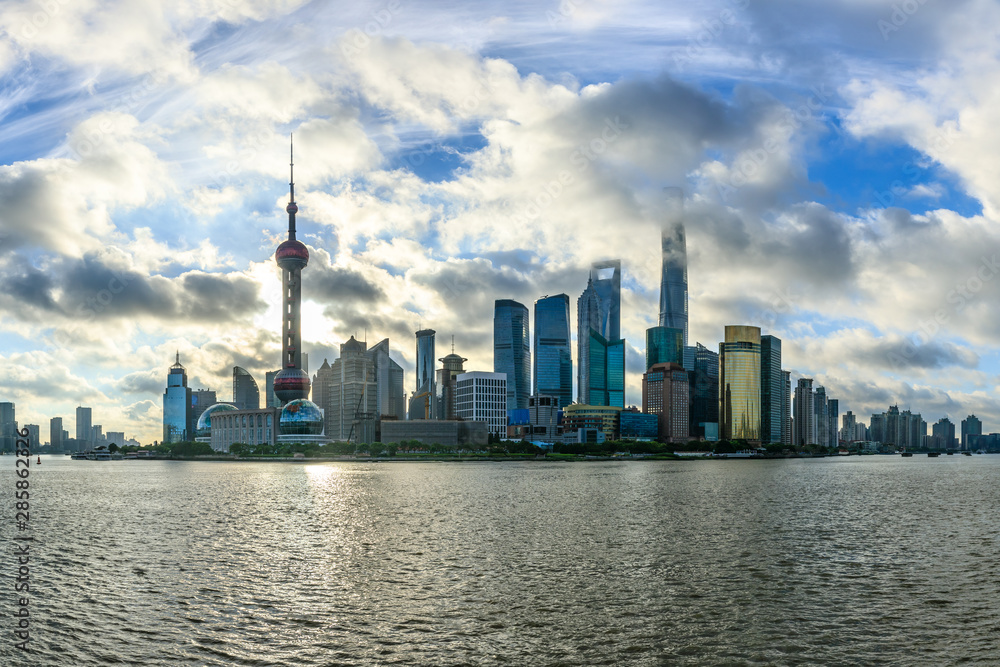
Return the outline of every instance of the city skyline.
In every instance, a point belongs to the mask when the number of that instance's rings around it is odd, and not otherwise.
[[[510,299],[529,306],[544,294],[570,294],[570,323],[590,265],[610,257],[622,259],[621,336],[626,342],[626,403],[639,404],[645,331],[658,324],[665,186],[684,188],[690,313],[688,343],[715,349],[727,325],[752,325],[782,340],[782,368],[811,379],[863,420],[891,405],[955,423],[974,413],[990,428],[1000,422],[1000,335],[992,305],[1000,295],[994,139],[987,92],[1000,58],[991,50],[960,47],[985,41],[1000,15],[995,4],[961,0],[944,8],[925,3],[896,26],[889,6],[840,2],[758,4],[721,0],[692,7],[679,3],[469,5],[461,14],[419,2],[325,10],[322,3],[226,4],[208,14],[178,12],[167,4],[149,18],[92,5],[9,3],[0,19],[0,116],[0,272],[8,288],[0,304],[0,400],[18,404],[18,422],[44,425],[87,404],[109,425],[149,441],[160,438],[164,376],[179,349],[192,388],[213,388],[228,401],[233,365],[246,369],[261,387],[280,353],[281,288],[272,250],[284,236],[287,136],[294,131],[301,168],[299,234],[311,254],[302,296],[302,352],[332,361],[348,338],[390,341],[411,392],[415,369],[413,331],[430,328],[451,337],[471,370],[491,370],[494,299]]]

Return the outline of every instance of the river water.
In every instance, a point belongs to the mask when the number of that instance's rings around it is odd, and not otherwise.
[[[344,463],[328,464],[135,461],[95,462],[48,456],[31,469],[31,638],[28,655],[14,648],[13,502],[4,503],[0,565],[0,665],[54,665],[893,665],[1000,664],[1000,455],[923,457],[851,457],[809,460],[549,463]],[[13,489],[12,457],[3,457],[3,494]]]

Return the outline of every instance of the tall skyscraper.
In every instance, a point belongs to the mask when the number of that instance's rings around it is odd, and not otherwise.
[[[970,449],[969,436],[975,436],[982,435],[982,422],[974,414],[969,416],[961,422],[961,448],[964,450]]]
[[[827,397],[825,387],[821,386],[817,386],[814,391],[813,399],[815,432],[815,443],[821,446],[826,447],[830,446],[829,441],[829,417]]]
[[[436,419],[436,393],[434,369],[435,361],[435,331],[431,329],[425,329],[416,332],[416,390],[411,403],[409,419]]]
[[[794,404],[794,421],[793,446],[798,447],[811,444],[817,444],[816,437],[814,405],[813,382],[812,378],[800,378],[797,383]]]
[[[383,418],[394,419],[405,419],[406,413],[404,375],[402,367],[390,357],[389,339],[385,338],[367,349],[366,356],[373,362],[377,394],[376,410],[380,422]]]
[[[193,433],[189,432],[192,395],[188,383],[185,367],[180,363],[178,350],[175,362],[168,371],[167,386],[163,395],[163,443],[181,442],[194,438]],[[76,411],[76,438],[81,449],[87,449],[92,424],[90,408],[78,407]]]
[[[669,443],[686,442],[690,436],[689,430],[690,410],[690,390],[689,373],[678,363],[659,363],[649,368],[643,376],[643,391],[642,404],[644,413],[658,415],[658,435]]]
[[[246,370],[238,366],[233,366],[233,402],[238,410],[256,409],[260,409],[260,393],[256,382],[250,373]]]
[[[725,326],[725,342],[720,343],[719,363],[720,367],[719,399],[720,403],[720,437],[725,440],[742,440],[757,442],[761,441],[761,393],[760,389],[761,361],[760,327],[752,326]]]
[[[761,440],[766,443],[782,443],[782,414],[784,391],[785,384],[781,368],[781,339],[771,335],[761,336],[761,419],[762,423]]]
[[[718,440],[719,408],[719,354],[698,343],[694,348],[695,352],[694,359],[691,363],[690,380],[691,420],[690,435]]]
[[[661,240],[662,260],[659,325],[683,330],[683,345],[688,346],[688,285],[686,243],[686,235],[684,225],[684,204],[683,191],[679,188],[665,188],[665,217]]]
[[[781,426],[781,443],[785,445],[792,445],[792,439],[791,385],[790,371],[781,370],[782,375]]]
[[[277,397],[274,392],[274,380],[280,371],[281,370],[275,371],[267,371],[265,375],[265,407],[282,407],[282,403]]]
[[[377,407],[377,387],[374,363],[366,354],[367,347],[365,343],[357,340],[352,336],[348,341],[340,346],[340,355],[329,368],[329,373],[317,373],[318,379],[322,384],[322,392],[325,402],[322,406],[324,413],[325,433],[330,439],[367,443],[374,442]]]
[[[509,299],[495,300],[494,315],[494,372],[505,374],[507,379],[507,410],[528,408],[531,389],[531,345],[529,323],[529,311],[523,304]]]
[[[296,214],[298,210],[294,195],[294,183],[293,160],[290,160],[290,200],[286,207],[288,218],[288,238],[278,246],[275,255],[276,262],[282,271],[282,367],[274,379],[274,395],[284,404],[297,399],[307,399],[310,392],[310,378],[302,368],[301,331],[301,272],[308,265],[309,255],[307,247],[296,239]]]
[[[0,405],[0,451],[12,452],[16,450],[17,429],[17,423],[15,415],[15,404],[11,402],[2,402]]]
[[[599,312],[597,329],[602,336],[609,340],[617,340],[621,338],[620,327],[621,260],[614,259],[605,261],[593,263],[590,274],[590,283],[597,294]]]
[[[599,384],[603,384],[603,369],[604,363],[599,360],[598,367],[591,373],[591,340],[590,331],[600,334],[601,320],[600,299],[596,290],[593,285],[592,275],[588,282],[587,287],[578,299],[577,310],[578,317],[577,356],[577,402],[583,404],[590,404],[591,382],[595,381]],[[599,401],[596,405],[603,405]],[[592,374],[598,377],[592,378]]]
[[[216,392],[213,390],[199,389],[191,391],[191,406],[188,415],[189,421],[187,430],[189,437],[193,438],[196,430],[199,419],[206,409],[218,403]]]
[[[955,426],[947,417],[943,417],[936,423],[932,426],[933,447],[941,449],[952,449],[955,445]]]
[[[690,369],[684,362],[684,330],[660,326],[646,329],[646,365],[647,369],[658,363],[674,363],[682,365],[687,370],[694,370],[693,361]]]
[[[58,451],[63,449],[65,445],[63,438],[63,419],[60,417],[55,417],[50,419],[50,444],[53,450]]]
[[[827,406],[828,438],[829,447],[839,447],[839,436],[837,427],[839,420],[839,399],[827,399]]]
[[[572,404],[572,359],[570,341],[569,297],[566,293],[553,296],[546,296],[534,301],[534,342],[532,395],[546,394],[559,397],[560,405],[564,407]]]

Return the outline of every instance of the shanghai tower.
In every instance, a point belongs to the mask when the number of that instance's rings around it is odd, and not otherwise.
[[[309,376],[301,367],[301,272],[308,265],[309,254],[305,245],[296,239],[295,216],[298,210],[294,195],[293,159],[290,165],[290,200],[286,208],[289,218],[288,239],[279,245],[275,255],[277,264],[282,269],[282,367],[274,379],[274,393],[284,404],[297,399],[305,399],[309,397],[310,383]]]
[[[679,188],[664,188],[666,212],[662,234],[662,268],[660,302],[659,326],[683,330],[683,345],[688,346],[688,285],[683,191]]]

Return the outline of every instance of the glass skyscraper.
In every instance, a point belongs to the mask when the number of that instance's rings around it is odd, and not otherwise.
[[[706,432],[706,424],[716,425],[711,429],[713,437],[718,435],[719,412],[719,354],[698,343],[695,348],[695,356],[690,373],[691,391],[691,435],[697,437],[707,437],[711,434]]]
[[[506,374],[507,410],[524,409],[529,408],[529,396],[531,392],[531,347],[529,323],[529,311],[523,304],[509,299],[495,300],[494,319],[494,372]]]
[[[435,408],[436,395],[434,371],[435,357],[435,331],[431,329],[425,329],[416,332],[416,391],[414,397],[415,404],[423,405],[423,411],[411,409],[410,419],[417,418],[436,419]]]
[[[178,351],[175,363],[169,370],[167,381],[167,386],[163,395],[163,442],[168,443],[184,441],[194,437],[188,430],[190,421],[191,399],[191,390],[187,385],[187,377],[185,368],[180,364]],[[89,432],[91,425],[90,408],[77,408],[77,439],[82,449],[90,438]]]
[[[537,395],[542,394],[558,396],[561,408],[572,403],[572,360],[570,343],[571,339],[569,313],[570,309],[569,296],[565,294],[542,297],[534,303],[534,341],[532,394]]]
[[[593,329],[589,329],[589,334],[586,338],[587,344],[585,355],[588,367],[587,386],[578,389],[579,402],[596,406],[616,406],[624,409],[625,349],[625,340],[609,341]],[[579,362],[583,365],[583,359]]]
[[[690,370],[683,362],[684,338],[683,330],[660,326],[647,329],[646,334],[646,370],[658,363],[673,363],[681,365]]]
[[[665,204],[666,212],[661,240],[662,261],[659,326],[674,328],[683,330],[683,345],[688,346],[688,284],[683,192],[680,188],[665,188]]]
[[[256,410],[260,408],[260,394],[258,386],[251,374],[245,369],[238,366],[233,366],[233,402],[237,409],[242,410],[247,410],[251,409]]]
[[[760,390],[761,368],[761,343],[760,328],[753,326],[725,326],[725,342],[720,343],[719,368],[720,437],[725,440],[761,441],[761,395]]]
[[[599,311],[597,331],[608,340],[620,340],[620,321],[621,261],[616,259],[593,263],[591,268],[590,281],[598,298],[598,307]]]
[[[781,368],[781,339],[771,335],[761,336],[761,440],[765,443],[782,443],[782,417],[784,400],[784,381]]]

